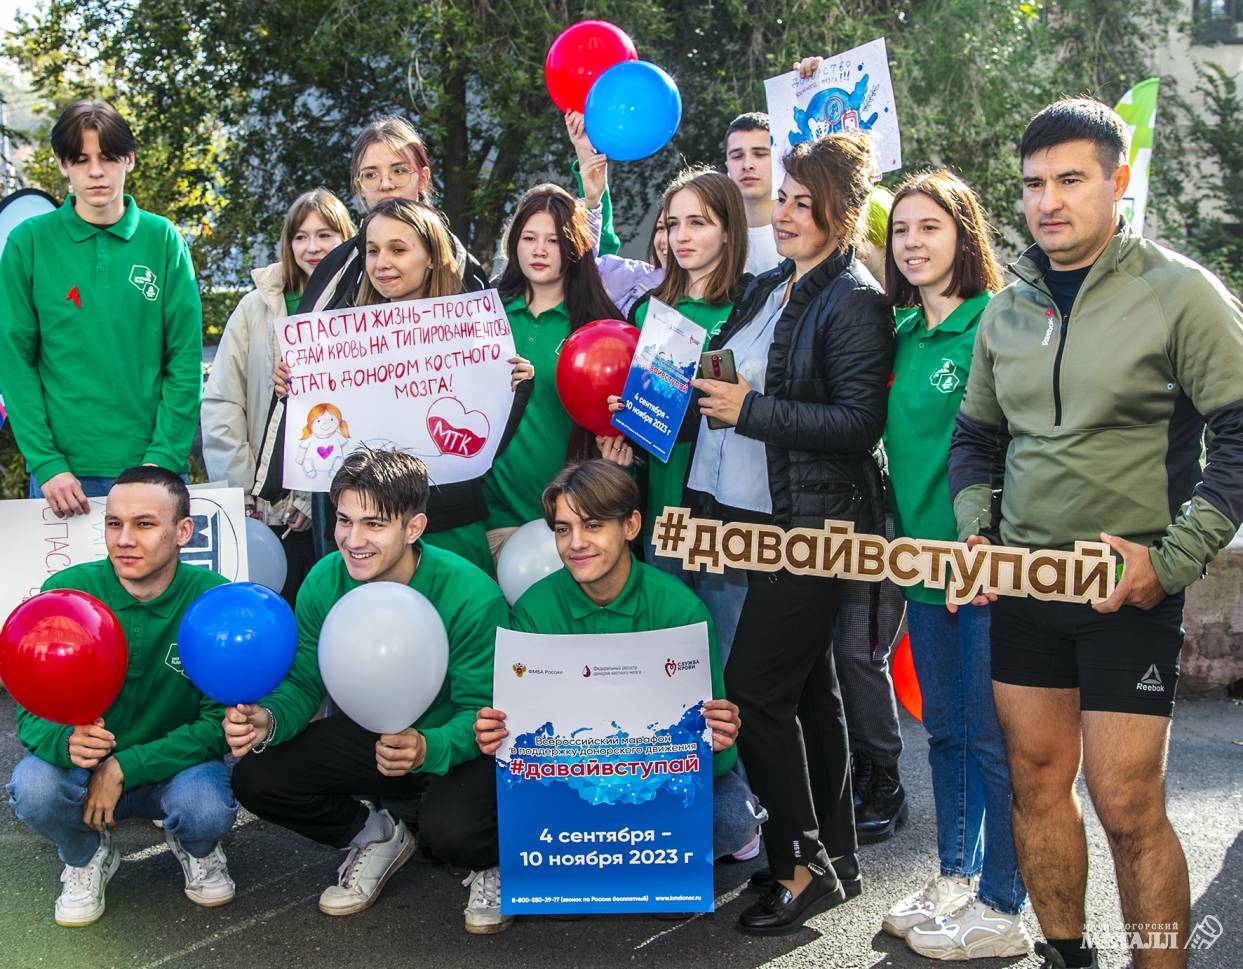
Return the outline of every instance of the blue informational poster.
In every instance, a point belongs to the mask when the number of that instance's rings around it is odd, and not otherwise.
[[[626,634],[546,636],[497,629],[493,705],[506,713],[509,735],[496,755],[502,914],[704,912],[713,910],[713,784],[711,743],[701,704],[711,697],[707,627],[705,623],[673,629]]]
[[[707,336],[703,328],[660,301],[651,298],[639,341],[621,398],[626,409],[613,415],[612,424],[633,441],[663,462],[668,460],[691,397],[690,380],[694,378]]]

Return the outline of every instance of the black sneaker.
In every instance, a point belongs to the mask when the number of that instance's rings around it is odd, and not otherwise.
[[[874,764],[864,755],[859,753],[852,753],[851,758],[851,766],[852,800],[857,814],[863,802],[865,792],[870,788]]]
[[[1034,952],[1043,959],[1038,969],[1068,969],[1061,954],[1052,946],[1045,942],[1037,941],[1034,945]],[[1093,947],[1090,966],[1086,969],[1099,969],[1097,951]]]
[[[859,844],[873,844],[887,841],[909,818],[909,808],[903,787],[900,782],[896,765],[892,768],[873,765],[869,787],[863,796],[863,804],[856,810],[855,823]]]

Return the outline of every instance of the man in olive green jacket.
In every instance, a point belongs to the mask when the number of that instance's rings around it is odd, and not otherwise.
[[[1090,606],[1004,597],[992,607],[992,677],[1012,775],[1014,831],[1020,866],[1047,942],[1038,945],[1048,967],[1095,966],[1095,951],[1085,943],[1086,839],[1074,785],[1082,761],[1090,795],[1113,852],[1124,918],[1138,969],[1185,966],[1189,895],[1186,860],[1164,809],[1164,765],[1182,641],[1183,591],[1238,531],[1243,517],[1243,307],[1214,276],[1193,262],[1134,233],[1118,213],[1129,182],[1125,127],[1116,114],[1095,100],[1058,101],[1035,116],[1022,138],[1023,203],[1035,244],[1011,269],[1019,279],[996,296],[981,319],[970,376],[950,452],[950,481],[960,536],[972,543],[999,539],[1007,545],[1067,549],[1077,540],[1106,540],[1123,562],[1123,575],[1110,599]],[[1177,925],[1178,946],[1162,946],[1143,926]],[[994,520],[991,476],[1005,455],[999,520]],[[1206,422],[1210,437],[1207,466],[1199,462]]]

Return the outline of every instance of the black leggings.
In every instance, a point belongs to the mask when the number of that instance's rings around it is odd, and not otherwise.
[[[742,725],[738,745],[753,791],[770,814],[762,833],[774,877],[788,880],[797,864],[827,867],[829,858],[853,853],[857,849],[850,779],[847,725],[829,639],[842,593],[842,581],[781,573],[748,572],[748,590],[725,673],[727,695],[740,706]]]
[[[495,758],[480,756],[455,767],[442,776],[414,772],[401,777],[386,777],[377,770],[374,748],[378,735],[365,730],[340,713],[311,723],[295,738],[257,754],[249,754],[235,765],[232,781],[236,798],[257,816],[332,847],[343,848],[363,829],[369,810],[356,797],[363,796],[383,802],[407,802],[421,798],[417,821],[419,843],[437,858],[453,866],[481,870],[497,865],[499,857],[496,810]]]

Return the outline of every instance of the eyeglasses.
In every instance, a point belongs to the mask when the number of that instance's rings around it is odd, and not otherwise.
[[[394,188],[402,188],[408,185],[414,176],[414,171],[407,165],[397,165],[390,168],[387,173],[388,180]],[[368,168],[361,171],[358,176],[357,181],[362,188],[369,191],[378,188],[384,179],[385,175],[377,169]]]

